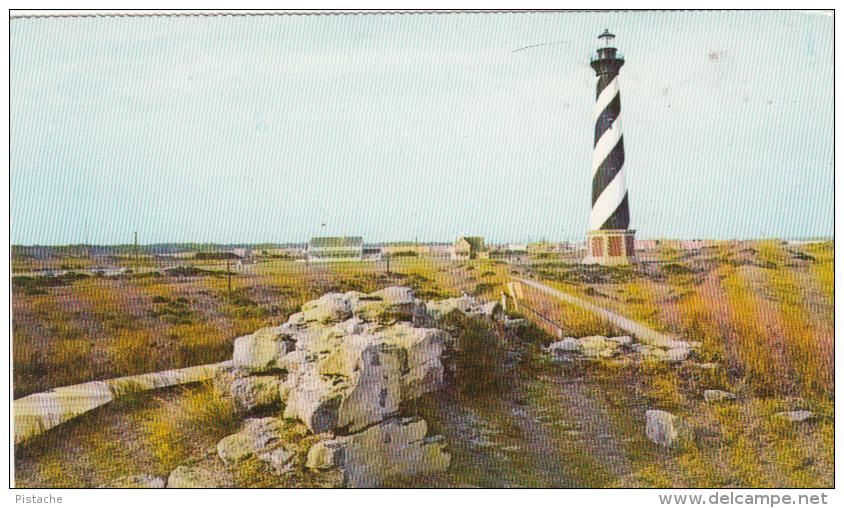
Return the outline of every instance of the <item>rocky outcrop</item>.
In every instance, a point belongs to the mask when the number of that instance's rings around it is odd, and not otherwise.
[[[140,474],[138,475],[129,475],[120,477],[106,484],[100,486],[99,488],[165,488],[165,481],[161,478],[146,474]]]
[[[230,467],[252,456],[268,463],[279,475],[295,471],[298,453],[307,451],[306,465],[329,483],[364,487],[377,485],[390,474],[412,474],[448,468],[450,456],[441,437],[426,437],[427,424],[419,418],[401,418],[401,404],[441,388],[444,381],[443,352],[452,337],[436,326],[436,319],[452,311],[502,320],[503,313],[499,304],[484,304],[469,296],[428,303],[414,297],[411,288],[389,287],[370,294],[358,292],[330,293],[307,303],[285,323],[236,339],[232,367],[220,371],[214,385],[233,400],[240,412],[283,405],[283,418],[254,418],[247,420],[240,431],[219,441],[216,454]],[[298,420],[319,440],[307,449],[299,449],[298,444],[282,436],[284,424]]]
[[[670,341],[658,346],[638,343],[630,336],[607,337],[603,336],[589,336],[580,338],[568,337],[553,343],[547,349],[552,359],[567,361],[578,359],[591,360],[610,360],[614,363],[636,361],[679,362],[687,361],[700,344],[695,342],[675,341]]]
[[[676,448],[683,444],[694,440],[693,430],[688,423],[676,416],[665,411],[657,410],[648,410],[646,413],[646,435],[652,441],[662,446],[670,448]]]

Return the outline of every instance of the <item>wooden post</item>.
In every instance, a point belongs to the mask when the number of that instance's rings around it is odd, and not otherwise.
[[[137,231],[134,232],[135,240],[134,250],[135,258],[135,273],[138,273],[139,267],[138,245],[138,238]]]

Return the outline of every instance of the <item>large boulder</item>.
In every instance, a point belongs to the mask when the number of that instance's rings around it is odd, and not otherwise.
[[[100,486],[99,488],[165,488],[165,480],[148,474],[140,474],[138,475],[129,475],[120,477],[110,482]]]
[[[381,484],[387,477],[395,475],[411,475],[448,469],[451,456],[443,451],[445,444],[441,436],[426,438],[427,426],[424,420],[416,418],[404,418],[387,420],[360,433],[343,438],[345,444],[344,463],[346,479],[352,487],[375,487]]]
[[[217,480],[211,472],[200,467],[183,465],[178,467],[171,472],[167,481],[167,488],[215,488],[219,487]]]
[[[665,411],[657,410],[648,410],[646,413],[646,435],[652,441],[662,446],[670,448],[675,448],[685,443],[693,441],[694,437],[693,429],[688,423],[676,416]]]
[[[233,358],[235,367],[250,372],[263,372],[277,367],[277,359],[295,349],[295,343],[288,332],[282,327],[273,327],[271,328],[263,328],[250,335],[240,337],[235,340]]]
[[[316,433],[330,431],[337,427],[347,427],[353,431],[391,416],[397,411],[401,400],[408,400],[438,389],[442,386],[444,370],[441,359],[446,333],[434,328],[416,328],[404,321],[379,331],[334,338],[333,346],[319,353],[314,362],[302,357],[297,370],[292,370],[287,382],[291,387],[285,410],[285,418],[298,418]]]

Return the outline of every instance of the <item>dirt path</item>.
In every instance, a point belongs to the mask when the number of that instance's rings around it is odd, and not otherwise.
[[[568,379],[562,376],[552,376],[527,381],[512,394],[481,401],[467,401],[443,391],[432,397],[429,408],[423,415],[431,421],[432,430],[445,436],[453,460],[448,472],[420,479],[409,486],[508,488],[590,488],[606,486],[634,469],[633,463],[627,458],[630,428],[629,422],[618,420],[607,404],[607,396],[598,384],[588,377]]]

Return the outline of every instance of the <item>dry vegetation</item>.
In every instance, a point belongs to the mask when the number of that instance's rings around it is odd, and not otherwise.
[[[658,253],[661,259],[639,268],[599,268],[580,270],[558,263],[546,263],[531,270],[550,285],[684,339],[703,342],[696,362],[716,362],[720,367],[712,372],[689,366],[678,369],[656,364],[648,369],[621,369],[595,373],[611,400],[645,400],[647,407],[666,410],[685,418],[696,427],[700,438],[695,446],[661,457],[644,451],[653,447],[638,437],[627,446],[632,457],[639,457],[639,471],[616,481],[621,486],[684,487],[817,487],[833,485],[834,349],[834,242],[790,247],[775,241],[725,243],[716,247],[687,252],[664,250]],[[566,334],[590,328],[588,316],[579,317],[577,309],[530,292],[528,301],[558,317]],[[817,414],[814,421],[805,425],[781,424],[773,416],[777,411],[807,409]],[[703,403],[702,392],[706,389],[722,389],[739,394],[736,404],[721,406]],[[642,428],[641,414],[620,417],[619,427]],[[593,323],[592,330],[606,328],[607,324]]]
[[[447,435],[454,454],[451,470],[443,475],[393,481],[394,486],[464,486],[827,487],[833,485],[834,391],[833,368],[834,242],[793,247],[770,241],[735,243],[689,252],[663,249],[657,259],[639,268],[590,268],[551,261],[520,267],[486,259],[454,264],[409,258],[392,260],[389,274],[384,264],[308,266],[290,262],[265,263],[233,277],[231,299],[225,277],[215,275],[150,277],[90,278],[32,293],[16,287],[13,296],[15,397],[55,386],[146,371],[220,361],[230,357],[233,338],[260,327],[281,323],[305,301],[329,291],[370,291],[391,285],[409,285],[426,300],[455,296],[464,292],[499,301],[508,274],[520,272],[665,332],[703,343],[695,363],[716,362],[721,368],[707,371],[695,365],[579,366],[564,369],[541,354],[541,347],[556,339],[556,328],[525,309],[521,313],[535,322],[503,347],[485,348],[469,333],[467,345],[492,353],[466,366],[500,376],[496,386],[476,386],[467,375],[462,391],[424,399],[416,407],[434,429]],[[240,423],[229,408],[202,386],[150,401],[135,399],[118,403],[122,413],[108,407],[63,425],[16,452],[16,482],[20,486],[81,486],[99,484],[122,474],[147,472],[164,476],[175,464],[199,460],[212,467],[207,448]],[[561,326],[566,336],[622,334],[613,326],[580,309],[528,290],[526,304]],[[697,442],[680,450],[661,450],[644,436],[644,410],[665,409],[688,420],[696,429]],[[255,463],[226,480],[237,486],[290,486]],[[809,409],[818,417],[802,425],[779,424],[772,414],[786,409]],[[702,402],[704,388],[732,391],[740,396],[735,404],[715,405]],[[487,429],[490,443],[478,448],[471,438],[479,427]],[[516,374],[501,371],[501,364],[519,358]],[[85,450],[81,458],[71,458],[71,450]],[[301,476],[294,485],[308,485],[308,477]]]

